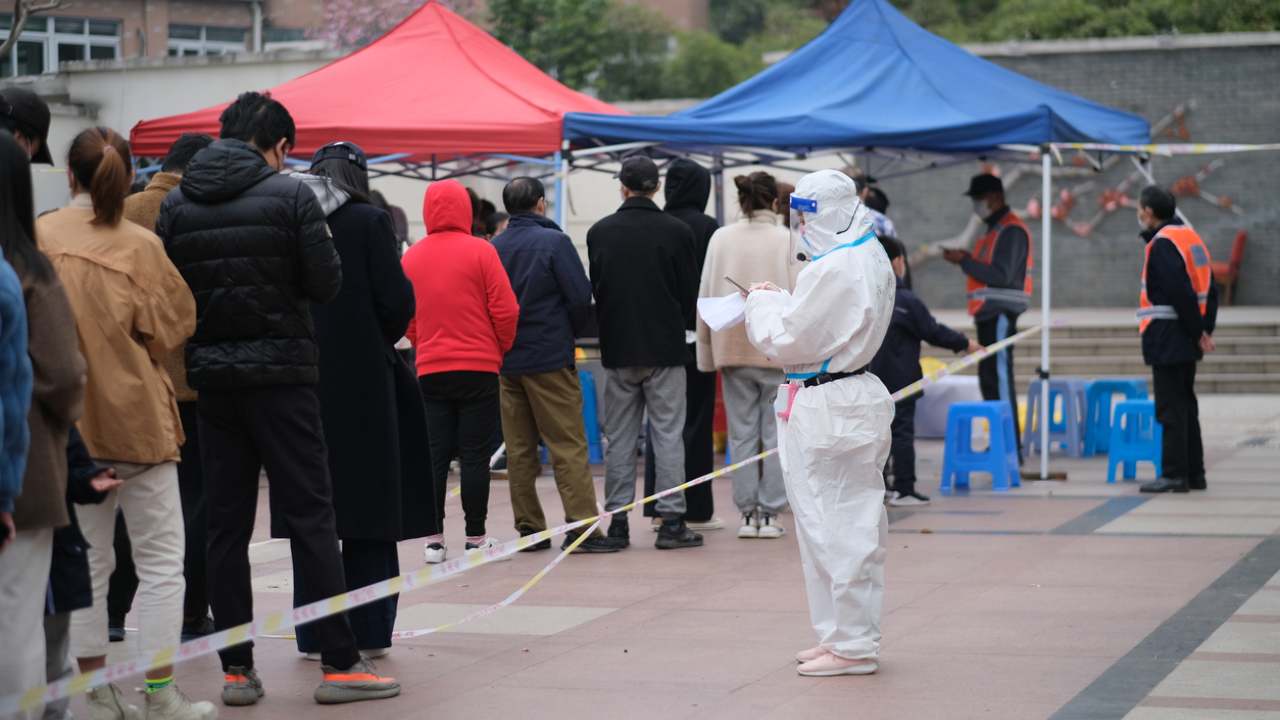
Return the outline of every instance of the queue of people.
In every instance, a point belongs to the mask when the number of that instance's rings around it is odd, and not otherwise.
[[[353,142],[333,142],[317,151],[306,174],[282,172],[298,139],[289,110],[269,95],[245,92],[221,114],[219,137],[183,135],[143,191],[129,197],[135,174],[129,144],[114,130],[95,126],[75,136],[67,156],[72,199],[66,208],[34,218],[29,163],[48,160],[48,111],[7,89],[0,106],[0,366],[3,454],[0,465],[0,630],[13,649],[0,655],[0,696],[49,682],[105,667],[110,630],[108,587],[120,554],[133,557],[141,649],[149,654],[253,620],[249,549],[263,469],[269,478],[272,535],[290,541],[298,607],[399,575],[398,541],[420,539],[426,563],[445,562],[446,487],[452,460],[459,459],[465,552],[488,553],[498,544],[488,519],[494,436],[505,440],[515,531],[526,537],[549,527],[535,487],[545,445],[568,523],[597,515],[575,358],[576,339],[597,328],[605,377],[605,510],[613,513],[609,527],[576,545],[577,554],[617,553],[630,546],[640,440],[646,438],[645,493],[667,493],[652,505],[658,550],[697,548],[718,527],[709,483],[679,493],[674,488],[713,469],[711,419],[720,375],[734,460],[778,446],[780,453],[732,475],[739,539],[777,539],[788,533],[779,515],[793,511],[816,646],[795,656],[802,676],[861,675],[877,671],[887,523],[883,471],[892,456],[891,506],[929,502],[914,486],[913,399],[894,404],[889,393],[918,379],[921,341],[968,353],[1012,334],[1031,294],[1031,236],[992,175],[973,177],[968,194],[988,228],[973,251],[947,251],[966,274],[979,343],[938,324],[911,290],[905,250],[886,214],[888,199],[868,178],[830,170],[810,173],[792,187],[761,171],[734,178],[742,219],[722,228],[705,213],[711,175],[689,159],[667,165],[665,209],[653,201],[665,180],[652,158],[634,155],[621,163],[618,211],[593,225],[586,238],[589,274],[567,234],[547,216],[546,188],[536,178],[518,177],[505,186],[501,214],[454,180],[431,183],[424,197],[425,237],[400,255],[402,228],[369,185],[367,157]],[[1147,245],[1140,313],[1144,355],[1154,368],[1157,414],[1166,427],[1165,477],[1142,488],[1145,493],[1205,488],[1194,387],[1195,362],[1212,350],[1216,305],[1204,243],[1175,217],[1173,195],[1153,186],[1142,192],[1139,215]],[[300,626],[297,649],[321,664],[315,702],[335,704],[394,697],[401,686],[373,666],[391,647],[398,602],[395,596]],[[141,710],[111,682],[89,690],[87,702],[94,720],[213,720],[215,705],[186,697],[165,665],[147,672]],[[251,706],[266,695],[251,641],[220,650],[224,706]],[[744,294],[743,324],[713,331],[694,311],[697,299]],[[981,365],[983,395],[1016,403],[1010,351]],[[403,337],[414,349],[412,368],[395,349]]]

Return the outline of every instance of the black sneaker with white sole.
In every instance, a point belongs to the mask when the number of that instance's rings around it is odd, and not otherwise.
[[[913,491],[909,493],[895,492],[893,497],[889,501],[889,505],[895,507],[910,507],[926,505],[930,503],[930,498],[916,491]]]
[[[658,533],[658,537],[654,544],[657,549],[676,549],[698,547],[703,546],[703,537],[689,528],[683,520],[665,521]]]

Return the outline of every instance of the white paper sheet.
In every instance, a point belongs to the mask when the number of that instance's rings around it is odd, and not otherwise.
[[[697,302],[698,313],[711,330],[720,331],[737,325],[745,320],[745,299],[740,293],[736,292],[722,297],[708,298],[700,298]]]

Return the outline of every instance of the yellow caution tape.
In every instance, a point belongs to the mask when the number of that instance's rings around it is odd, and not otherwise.
[[[695,479],[598,515],[525,536],[436,565],[428,565],[416,571],[289,610],[272,612],[259,619],[141,657],[128,660],[0,699],[0,717],[33,710],[39,706],[162,666],[177,664],[258,638],[341,613],[368,603],[440,582],[486,564],[509,557],[528,547],[558,535],[589,526],[591,530],[580,534],[570,546],[507,599],[446,625],[412,632],[408,637],[419,637],[457,626],[492,613],[515,602],[539,582],[570,553],[590,536],[605,518],[627,513],[636,508],[724,476],[778,453],[775,448],[726,466]],[[1042,326],[1034,326],[961,359],[892,394],[895,402],[917,393],[945,376],[954,374],[1040,330]]]

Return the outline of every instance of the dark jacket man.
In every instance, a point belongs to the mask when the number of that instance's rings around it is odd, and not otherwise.
[[[893,318],[881,347],[869,366],[870,371],[880,379],[891,394],[921,379],[920,350],[922,341],[957,353],[965,351],[970,345],[966,336],[938,322],[914,292],[906,287],[902,278],[898,278],[895,298]]]
[[[334,299],[341,286],[341,266],[315,194],[299,181],[278,174],[249,143],[227,138],[214,143],[194,157],[177,191],[166,197],[156,229],[173,261],[189,285],[197,302],[197,327],[186,348],[188,380],[195,390],[224,389],[318,383],[318,350],[309,304]]]
[[[663,213],[650,198],[634,196],[625,200],[617,212],[599,221],[589,230],[587,238],[591,283],[597,304],[603,365],[607,368],[684,366],[688,351],[684,335],[694,311],[699,280],[694,252],[695,234],[684,222]]]
[[[581,260],[570,239],[554,221],[531,212],[513,214],[506,230],[494,239],[493,244],[509,277],[520,308],[520,313],[515,344],[505,356],[501,372],[505,375],[537,374],[574,366],[575,319],[581,319],[590,307],[592,289]]]
[[[1147,243],[1155,242],[1151,249],[1146,280],[1148,297],[1153,305],[1169,305],[1174,307],[1178,316],[1177,320],[1155,319],[1141,336],[1144,361],[1148,365],[1169,365],[1199,362],[1203,357],[1199,342],[1204,332],[1212,335],[1215,329],[1218,304],[1216,285],[1211,282],[1206,305],[1206,315],[1201,316],[1196,292],[1193,287],[1182,256],[1172,242],[1165,238],[1155,238],[1156,234],[1167,225],[1183,225],[1181,220],[1175,218],[1154,228],[1143,231],[1140,235]]]

